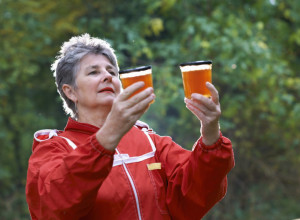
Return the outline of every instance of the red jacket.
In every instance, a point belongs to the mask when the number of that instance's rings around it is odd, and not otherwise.
[[[29,160],[26,190],[27,200],[32,219],[68,219],[72,220],[81,219],[156,219],[200,219],[219,201],[225,196],[227,185],[227,174],[234,165],[234,160],[231,142],[221,135],[217,143],[212,146],[205,146],[200,138],[195,144],[195,148],[192,152],[184,149],[172,141],[171,137],[162,137],[151,132],[143,132],[139,126],[134,126],[122,139],[114,153],[102,147],[96,139],[95,134],[99,128],[69,119],[64,131],[41,131],[35,134],[35,140],[33,146],[33,152]]]

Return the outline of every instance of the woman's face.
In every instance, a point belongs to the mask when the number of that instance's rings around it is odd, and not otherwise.
[[[113,101],[120,92],[121,90],[121,83],[119,79],[118,71],[104,55],[87,54],[80,62],[80,67],[77,73],[76,78],[76,87],[74,91],[74,94],[76,98],[76,102],[77,108],[79,112],[90,112],[88,111],[99,109],[99,107],[110,106],[112,105]]]

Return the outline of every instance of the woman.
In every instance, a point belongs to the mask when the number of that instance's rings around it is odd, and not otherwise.
[[[122,91],[118,73],[119,69],[114,51],[107,42],[85,34],[71,39],[62,46],[60,55],[52,66],[58,91],[64,103],[64,109],[70,116],[64,131],[50,130],[37,131],[34,136],[33,152],[29,160],[26,190],[27,200],[32,219],[195,219],[200,219],[207,213],[210,208],[225,196],[227,185],[227,174],[234,165],[233,153],[230,141],[222,135],[219,129],[220,106],[217,91],[213,85],[208,83],[207,86],[212,95],[211,99],[194,93],[191,100],[185,100],[187,108],[201,121],[201,138],[196,141],[192,152],[185,150],[172,141],[170,137],[162,137],[150,131],[148,126],[138,120],[149,107],[149,103],[156,98],[151,87],[130,98],[133,93],[144,86],[143,82],[136,83]]]

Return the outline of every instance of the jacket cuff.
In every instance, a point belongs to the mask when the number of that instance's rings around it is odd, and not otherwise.
[[[113,157],[114,153],[115,155],[115,150],[113,151],[109,150],[105,148],[100,144],[96,138],[96,134],[92,135],[90,139],[91,145],[96,151],[102,154],[104,154],[108,156]]]
[[[215,143],[211,145],[206,145],[203,143],[203,139],[202,135],[198,141],[197,145],[199,145],[199,146],[202,150],[207,151],[215,150],[220,147],[221,147],[223,136],[221,132],[222,131],[220,131],[218,140]]]

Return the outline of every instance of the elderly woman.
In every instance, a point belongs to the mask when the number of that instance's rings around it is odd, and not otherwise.
[[[58,91],[64,103],[64,109],[70,116],[64,131],[52,130],[41,130],[34,134],[33,152],[29,160],[26,190],[27,200],[32,219],[156,219],[200,219],[219,201],[225,196],[227,185],[227,174],[234,165],[231,142],[220,133],[219,126],[220,107],[217,91],[213,85],[208,83],[207,86],[212,95],[211,99],[194,93],[191,100],[185,99],[187,108],[201,121],[201,137],[195,143],[191,152],[174,143],[170,137],[163,137],[151,132],[147,125],[138,120],[149,107],[149,103],[155,99],[152,88],[148,88],[133,96],[132,94],[144,86],[143,82],[136,83],[122,91],[118,73],[119,69],[114,51],[107,42],[85,34],[72,38],[62,46],[60,54],[52,66]]]

